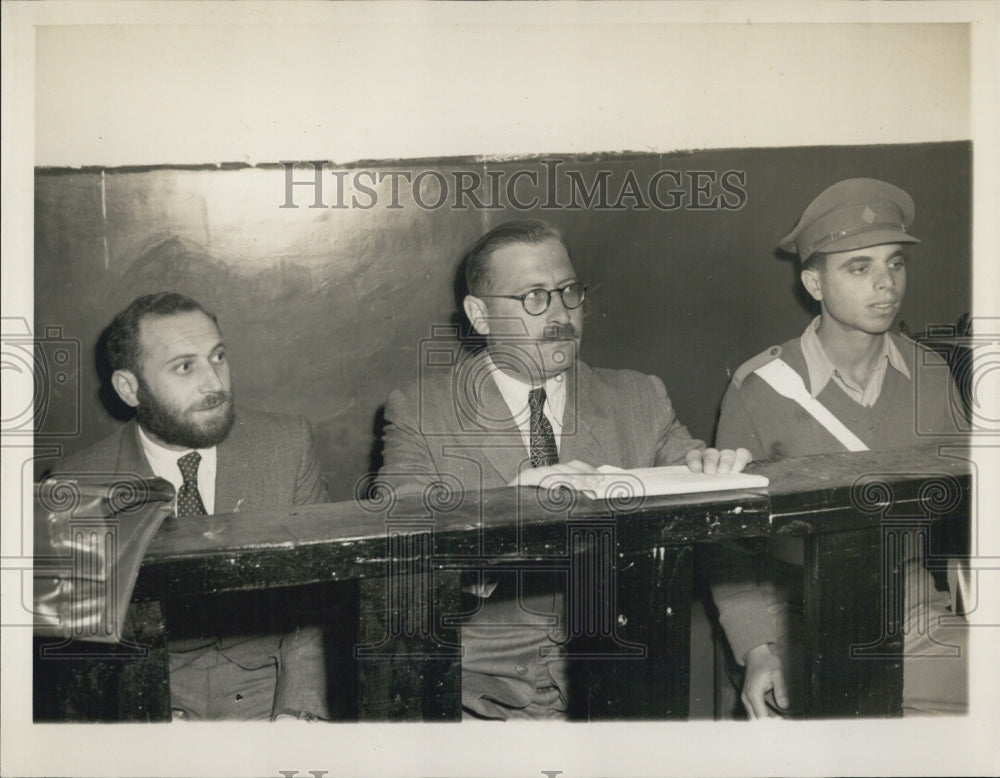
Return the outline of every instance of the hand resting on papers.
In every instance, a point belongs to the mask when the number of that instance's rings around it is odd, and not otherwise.
[[[695,449],[689,452],[686,457],[686,463],[691,472],[703,472],[707,474],[721,474],[742,472],[753,457],[747,448],[727,449],[720,450],[713,448],[708,448],[703,451]]]
[[[747,449],[723,450],[708,449],[704,452],[698,451],[691,452],[686,459],[686,466],[658,467],[627,470],[607,465],[598,468],[579,460],[544,467],[524,469],[509,485],[514,486],[533,486],[550,489],[569,488],[598,499],[630,493],[634,495],[676,494],[745,488],[758,488],[767,486],[767,479],[761,476],[751,476],[740,473],[752,457]]]

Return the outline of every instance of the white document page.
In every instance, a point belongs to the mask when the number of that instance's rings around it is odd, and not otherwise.
[[[523,470],[517,483],[522,486],[537,486],[543,488],[571,488],[594,499],[624,498],[661,495],[673,495],[730,490],[766,488],[770,482],[764,476],[742,473],[710,474],[693,472],[685,465],[632,469],[627,470],[607,465],[601,466],[594,471],[582,472],[571,469],[562,470],[557,466]]]

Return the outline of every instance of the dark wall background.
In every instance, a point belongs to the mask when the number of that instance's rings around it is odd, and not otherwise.
[[[120,410],[101,402],[94,347],[100,331],[138,294],[170,288],[191,295],[218,314],[228,346],[239,403],[277,412],[300,412],[313,422],[322,463],[335,499],[347,499],[379,458],[375,442],[380,409],[389,392],[417,377],[420,341],[434,324],[448,324],[455,312],[455,268],[475,239],[503,219],[543,217],[566,232],[579,276],[590,284],[582,356],[590,365],[631,368],[659,375],[665,381],[680,417],[696,436],[710,438],[729,373],[756,352],[799,334],[813,313],[799,292],[795,263],[778,257],[774,247],[822,188],[846,176],[882,177],[908,191],[917,203],[913,232],[924,241],[911,250],[909,287],[900,318],[912,334],[931,324],[954,323],[971,307],[971,144],[713,150],[659,155],[608,155],[506,161],[431,160],[433,161],[377,162],[343,168],[328,162],[323,174],[323,208],[310,208],[315,203],[311,187],[294,187],[293,199],[300,207],[280,208],[286,202],[285,169],[281,165],[196,169],[39,170],[35,173],[35,333],[79,342],[79,364],[60,383],[50,376],[43,391],[47,403],[39,444],[56,443],[66,454],[109,434]],[[397,177],[399,207],[393,207],[390,177],[363,174],[359,182],[375,191],[374,196],[352,186],[356,173],[441,172],[450,190],[439,209],[420,208],[413,199],[412,185]],[[543,208],[551,201],[570,203],[569,170],[590,186],[604,175],[612,207],[631,172],[641,191],[639,197],[622,197],[619,209],[599,206]],[[473,208],[468,197],[457,204],[454,172],[478,173],[484,184],[476,191],[484,206]],[[679,175],[660,180],[660,200],[676,209],[643,208],[644,192],[658,171],[669,170]],[[512,193],[523,204],[538,196],[534,208],[518,209],[508,201],[506,183],[521,169],[539,176],[537,185],[522,176]],[[424,176],[418,194],[426,205],[439,200],[439,178]],[[694,171],[705,171],[702,195],[692,191]],[[312,168],[295,169],[295,181],[312,181]],[[338,197],[335,171],[343,171],[344,196]],[[36,477],[53,463],[41,456],[36,463]],[[737,171],[728,191],[721,184],[726,171]],[[697,206],[715,200],[738,209]],[[553,199],[545,177],[557,181]],[[499,197],[492,197],[492,182],[500,181]]]

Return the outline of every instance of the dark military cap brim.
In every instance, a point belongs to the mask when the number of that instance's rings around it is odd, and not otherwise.
[[[876,179],[858,178],[841,181],[831,186],[812,201],[803,213],[795,229],[780,242],[781,250],[799,255],[803,261],[818,251],[828,253],[852,250],[889,243],[920,243],[919,239],[909,234],[908,229],[914,218],[914,205],[911,197],[902,189]]]

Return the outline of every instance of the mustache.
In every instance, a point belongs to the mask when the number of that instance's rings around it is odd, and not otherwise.
[[[231,402],[232,398],[232,392],[221,391],[212,393],[207,395],[189,409],[193,411],[209,410],[225,403]]]
[[[578,332],[576,327],[572,323],[568,322],[564,324],[554,323],[546,326],[543,331],[542,340],[570,340],[578,337]]]

